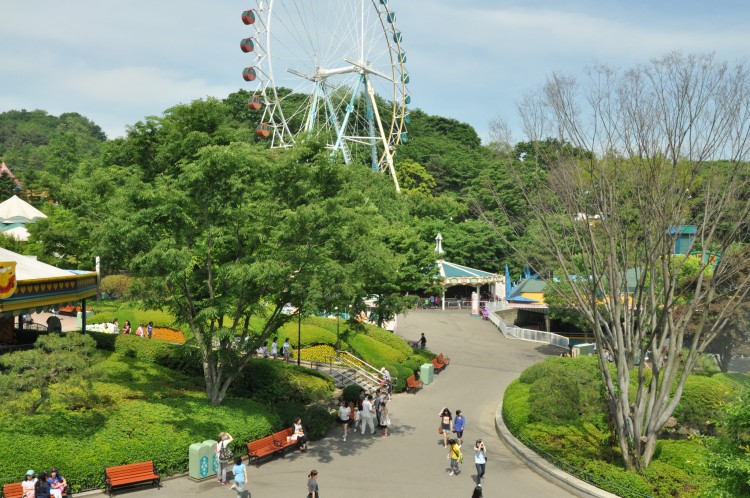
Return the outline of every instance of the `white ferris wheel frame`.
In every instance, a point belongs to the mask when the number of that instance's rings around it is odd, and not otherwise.
[[[394,166],[393,158],[397,147],[406,138],[407,106],[409,99],[407,91],[408,75],[405,66],[406,57],[401,44],[402,36],[395,23],[395,13],[388,8],[388,0],[361,0],[362,46],[364,42],[365,8],[373,8],[377,14],[382,32],[383,52],[387,51],[391,75],[368,66],[364,58],[364,46],[360,47],[360,60],[343,59],[339,68],[317,68],[314,74],[305,74],[292,68],[284,68],[288,72],[314,83],[312,105],[306,120],[305,131],[311,131],[318,98],[322,98],[328,115],[333,122],[337,140],[328,146],[335,153],[340,151],[346,163],[350,162],[349,144],[357,143],[370,146],[372,153],[372,168],[391,174],[397,193],[400,189]],[[272,56],[273,40],[274,2],[283,0],[257,0],[255,9],[256,19],[255,51],[256,57],[255,69],[259,82],[254,94],[262,98],[263,112],[262,123],[268,126],[272,148],[286,148],[294,146],[298,138],[291,130],[282,108],[277,88]],[[344,116],[339,116],[334,109],[327,94],[327,78],[346,73],[359,73],[357,87],[351,89],[351,101]],[[347,134],[348,121],[354,99],[361,93],[365,98],[368,113],[372,113],[374,119],[368,119],[370,136],[356,136]],[[371,76],[391,82],[392,94],[380,96],[388,101],[390,111],[382,116],[375,97],[376,93],[371,80]]]

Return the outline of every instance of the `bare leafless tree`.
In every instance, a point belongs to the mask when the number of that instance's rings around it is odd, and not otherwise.
[[[543,188],[524,192],[537,229],[536,253],[523,255],[540,271],[537,262],[552,255],[564,285],[567,304],[578,309],[592,325],[611,415],[626,469],[645,470],[653,457],[657,437],[680,400],[686,381],[700,354],[721,330],[736,305],[748,297],[748,275],[738,278],[729,256],[744,239],[750,210],[746,183],[750,177],[750,78],[744,65],[729,66],[710,55],[685,55],[674,53],[622,72],[599,64],[589,69],[584,83],[555,73],[538,92],[529,95],[518,105],[531,143],[551,136],[593,153],[589,158],[562,159],[549,167]],[[722,255],[715,264],[701,258],[694,277],[686,283],[683,277],[690,258],[675,258],[675,242],[692,226],[695,236],[683,252],[712,250]],[[722,282],[737,282],[730,295],[722,292]],[[614,370],[609,369],[605,349],[614,355]],[[689,322],[696,333],[686,334]]]

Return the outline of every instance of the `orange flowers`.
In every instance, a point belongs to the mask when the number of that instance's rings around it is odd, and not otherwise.
[[[183,344],[185,343],[185,339],[183,333],[180,331],[167,328],[157,327],[153,328],[152,338],[161,340]]]

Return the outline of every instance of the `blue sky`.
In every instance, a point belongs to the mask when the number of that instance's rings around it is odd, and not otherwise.
[[[520,140],[516,104],[526,92],[539,87],[553,70],[579,76],[594,61],[625,68],[676,49],[688,53],[715,52],[720,59],[735,63],[750,54],[750,3],[746,0],[627,0],[460,0],[389,0],[388,6],[395,11],[408,56],[412,105],[431,113],[470,123],[485,138],[490,120],[500,116],[507,121]],[[222,97],[247,85],[240,77],[246,58],[239,49],[239,40],[248,33],[238,16],[254,3],[231,0],[198,1],[194,0],[133,0],[113,2],[87,0],[51,1],[0,0],[0,112],[12,109],[43,109],[53,114],[76,111],[100,124],[109,137],[122,136],[128,126],[149,115],[159,115],[170,106],[209,96]]]

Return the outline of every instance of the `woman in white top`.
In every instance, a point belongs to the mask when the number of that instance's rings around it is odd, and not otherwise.
[[[278,343],[277,345],[278,338],[274,336],[271,346],[271,351],[270,353],[272,358],[275,360],[278,354]]]
[[[222,458],[222,449],[228,448],[229,444],[233,441],[233,437],[229,434],[225,432],[221,432],[219,436],[219,440],[216,447],[216,453],[219,464],[219,468],[217,473],[218,481],[219,483],[224,485],[229,484],[226,476],[228,467],[231,461],[230,459]]]
[[[350,410],[346,401],[342,398],[340,406],[338,410],[338,421],[342,428],[343,432],[343,441],[346,441],[347,436],[348,432],[348,428],[350,421]]]

